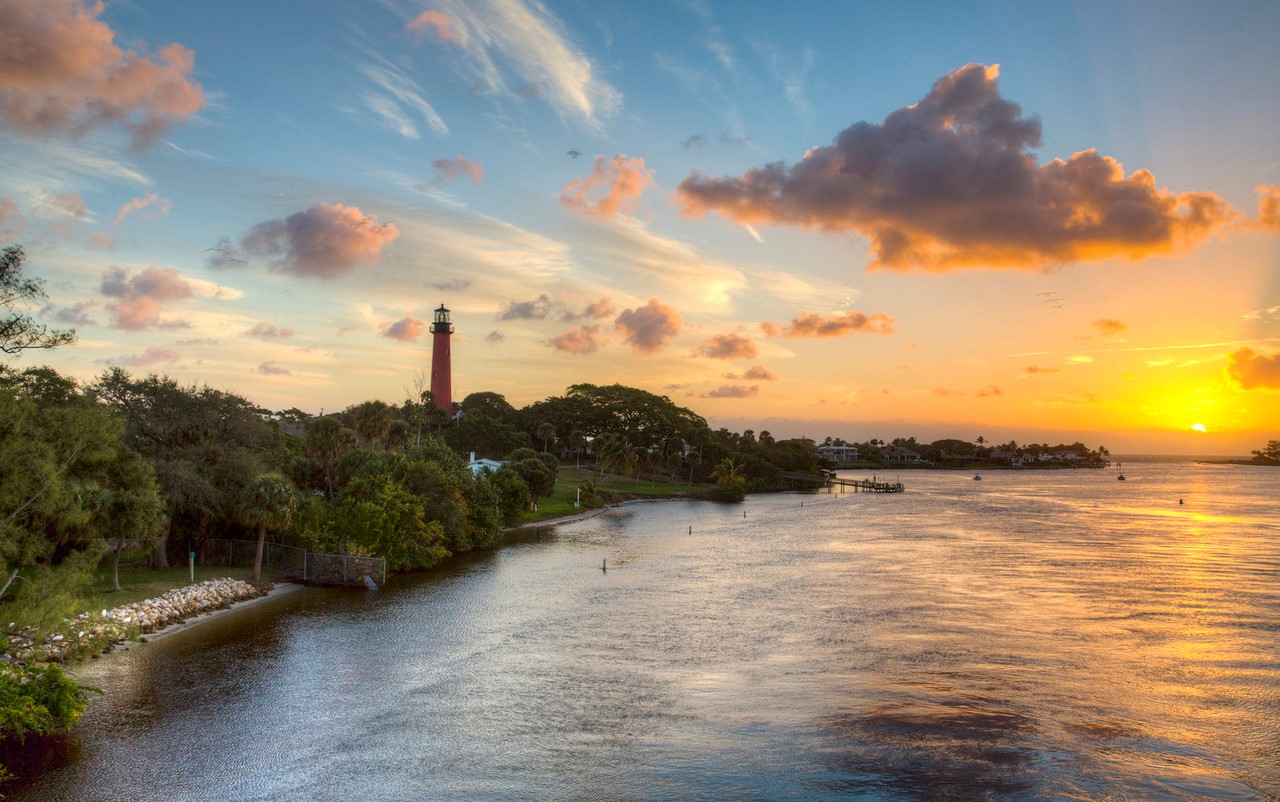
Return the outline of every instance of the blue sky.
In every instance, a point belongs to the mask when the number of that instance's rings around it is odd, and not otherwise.
[[[36,357],[86,379],[114,365],[235,390],[270,408],[336,409],[371,398],[399,402],[430,357],[429,312],[443,301],[454,313],[455,394],[492,389],[521,406],[581,381],[626,383],[663,394],[721,424],[815,437],[982,436],[995,441],[1078,435],[1118,450],[1245,452],[1280,420],[1280,252],[1257,188],[1280,186],[1280,7],[1273,3],[642,3],[421,2],[111,3],[98,11],[77,0],[0,0],[0,17],[34,47],[0,58],[0,241],[26,247],[28,273],[48,279],[47,323],[77,328],[78,345]],[[1079,168],[1053,186],[1087,201],[1081,151],[1123,165],[1107,191],[1134,192],[1139,169],[1153,175],[1143,212],[1159,216],[1163,240],[1119,224],[1083,243],[1064,229],[1011,230],[1009,208],[956,201],[955,182],[878,200],[800,169],[837,154],[836,137],[860,121],[889,143],[888,117],[919,126],[928,107],[961,96],[935,87],[965,74],[988,101],[1039,128],[1033,142],[938,124],[923,175],[969,177],[946,154],[999,149],[1033,179],[1056,158]],[[1125,216],[1113,199],[1073,218]],[[884,256],[904,231],[911,246],[897,264]],[[1206,223],[1192,226],[1193,199],[1206,199]]]

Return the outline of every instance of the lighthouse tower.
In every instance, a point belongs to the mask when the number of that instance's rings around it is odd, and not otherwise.
[[[450,336],[453,332],[448,309],[443,304],[434,311],[434,318],[430,330],[433,335],[433,345],[430,388],[436,405],[452,416]]]

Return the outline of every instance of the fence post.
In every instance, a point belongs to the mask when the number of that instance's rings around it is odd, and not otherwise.
[[[343,562],[344,568],[343,575],[343,579],[344,585],[348,580],[348,555],[343,554]]]
[[[307,581],[307,552],[308,551],[304,550],[303,571],[303,576],[304,582]]]

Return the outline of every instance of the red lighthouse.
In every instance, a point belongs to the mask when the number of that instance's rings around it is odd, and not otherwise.
[[[434,319],[430,330],[433,334],[433,346],[430,388],[436,405],[452,417],[450,336],[453,332],[448,310],[443,304],[434,311]]]

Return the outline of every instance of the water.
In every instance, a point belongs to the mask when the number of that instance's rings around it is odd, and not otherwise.
[[[1280,470],[1235,466],[1126,464],[1126,483],[1105,471],[1015,472],[903,472],[905,495],[759,495],[738,506],[672,502],[632,506],[557,529],[432,574],[400,578],[376,593],[305,588],[84,666],[81,678],[106,690],[37,781],[5,789],[19,798],[57,800],[346,799],[1278,799],[1280,790]]]

